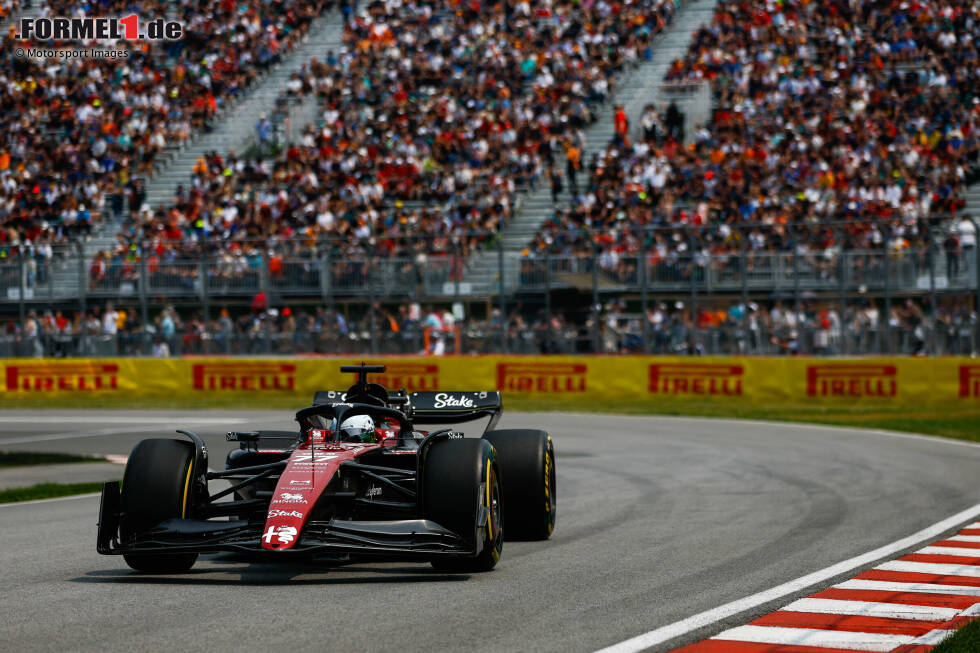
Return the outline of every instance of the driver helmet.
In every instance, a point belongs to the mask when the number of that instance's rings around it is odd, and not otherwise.
[[[341,425],[340,430],[341,436],[344,440],[349,441],[367,442],[372,443],[377,441],[374,420],[368,415],[356,415],[345,420]]]

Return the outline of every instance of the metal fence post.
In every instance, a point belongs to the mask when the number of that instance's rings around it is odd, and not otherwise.
[[[506,308],[505,287],[505,267],[503,239],[498,232],[497,240],[498,248],[498,287],[501,317],[500,328],[500,341],[502,353],[507,353],[508,348],[507,345],[506,328],[508,320]]]
[[[697,266],[696,263],[694,231],[692,227],[688,232],[690,259],[690,306],[691,328],[691,344],[695,343],[697,336],[697,296],[696,273]]]
[[[323,251],[323,256],[320,260],[320,294],[323,298],[323,303],[326,304],[330,302],[330,248],[329,245],[324,253]]]
[[[271,353],[271,344],[272,316],[269,312],[273,305],[270,289],[269,258],[268,250],[263,247],[262,254],[260,277],[261,290],[264,294],[266,300],[265,305],[265,323],[264,334],[265,354]]]
[[[141,247],[139,266],[139,289],[142,323],[143,327],[142,330],[144,342],[148,333],[149,322],[148,303],[147,299],[148,291],[148,280],[146,256],[147,252],[145,247]]]
[[[885,351],[882,353],[892,353],[891,316],[890,275],[890,236],[886,233],[884,241],[884,260],[883,264],[884,274],[884,290],[885,312],[882,326],[884,330],[885,342]]]
[[[842,232],[838,229],[834,229],[839,247],[838,260],[840,324],[841,336],[841,354],[847,354],[849,349],[848,344],[847,326],[845,318],[846,310],[846,283],[845,272],[846,274],[845,259],[844,238]]]
[[[592,237],[592,303],[593,325],[593,353],[597,354],[601,352],[600,331],[600,321],[601,309],[599,301],[598,282],[598,266],[599,264],[598,243],[593,232]]]
[[[84,251],[80,243],[76,242],[75,246],[78,259],[78,286],[80,310],[83,317],[87,311],[87,276],[85,266]]]
[[[209,302],[208,281],[207,252],[202,250],[199,262],[199,279],[201,286],[201,294],[203,313],[203,318],[206,331],[210,320],[210,309]]]
[[[21,327],[23,330],[26,320],[26,311],[25,280],[26,268],[24,252],[22,248],[19,252],[18,278],[19,288],[19,315]]]
[[[369,295],[368,318],[370,341],[370,353],[373,355],[377,354],[377,329],[375,305],[377,300],[376,295],[375,283],[372,282],[371,277],[374,272],[374,267],[377,263],[377,259],[375,255],[371,254],[368,259],[368,285]]]
[[[794,310],[797,314],[794,318],[794,321],[799,314],[801,309],[800,290],[798,256],[798,249],[794,246],[792,257],[793,288],[794,296]]]
[[[460,288],[462,269],[462,264],[461,247],[458,242],[454,248],[452,263],[452,269],[454,281],[454,301],[458,303],[460,299]]]
[[[748,336],[749,303],[748,292],[747,267],[747,234],[743,230],[740,246],[741,291],[742,299],[742,328],[747,350],[750,344]],[[739,352],[743,354],[748,352]]]
[[[975,283],[974,313],[977,317],[975,321],[974,352],[980,348],[980,242],[977,241],[980,239],[980,226],[972,216],[963,216],[972,224],[974,231],[974,259],[973,263],[974,271],[976,276]]]
[[[929,288],[931,327],[930,331],[929,344],[930,354],[937,355],[937,331],[938,331],[935,272],[935,261],[934,240],[931,228],[927,233],[927,240],[926,259],[928,264],[929,280]]]
[[[647,253],[645,245],[639,251],[640,261],[639,272],[640,276],[641,306],[641,344],[643,353],[650,353],[648,338],[648,308],[649,310],[648,289]]]
[[[545,321],[546,347],[547,353],[554,353],[552,350],[553,336],[551,329],[552,312],[551,297],[550,272],[550,255],[549,248],[546,247],[544,253],[544,277],[545,299]]]

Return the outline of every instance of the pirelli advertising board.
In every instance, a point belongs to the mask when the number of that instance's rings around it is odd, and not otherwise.
[[[864,359],[750,358],[473,356],[469,357],[371,359],[386,363],[387,371],[371,378],[389,388],[404,388],[409,391],[501,390],[505,404],[527,397],[567,399],[572,408],[577,398],[646,400],[656,404],[692,401],[847,404],[875,402],[919,406],[955,405],[964,402],[980,402],[980,362],[966,358],[872,358]],[[67,395],[113,394],[123,398],[200,396],[210,394],[251,398],[267,393],[295,394],[298,407],[311,399],[315,390],[346,389],[354,379],[339,372],[340,365],[360,363],[360,359],[224,359],[8,359],[3,361],[2,403],[12,407],[20,396],[61,398]]]

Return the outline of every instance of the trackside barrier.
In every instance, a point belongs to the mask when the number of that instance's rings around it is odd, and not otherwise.
[[[715,357],[668,357],[477,356],[432,358],[426,357],[383,359],[388,371],[371,379],[390,387],[411,390],[499,390],[514,403],[525,397],[567,400],[571,409],[581,399],[641,400],[668,405],[688,401],[849,405],[949,406],[980,405],[980,360],[968,358],[874,358],[846,359]],[[117,359],[4,359],[0,407],[16,408],[19,397],[51,397],[52,403],[67,396],[111,394],[136,400],[142,397],[239,396],[247,402],[265,393],[296,394],[296,406],[304,406],[318,389],[344,389],[352,383],[352,376],[339,373],[339,365],[360,363],[360,359]]]

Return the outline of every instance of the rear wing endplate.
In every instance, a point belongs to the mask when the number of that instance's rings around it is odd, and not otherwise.
[[[493,429],[502,412],[502,401],[500,392],[442,392],[424,391],[409,394],[407,407],[415,424],[450,424],[470,421],[490,416],[490,422],[487,426],[487,430]]]

